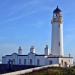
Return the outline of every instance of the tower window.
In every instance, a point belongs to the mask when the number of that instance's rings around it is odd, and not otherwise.
[[[59,41],[59,45],[60,47],[60,43]]]
[[[58,25],[59,27],[60,29],[60,24]]]

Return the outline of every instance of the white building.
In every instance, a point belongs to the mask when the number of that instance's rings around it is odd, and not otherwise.
[[[41,66],[46,65],[57,64],[61,66],[69,66],[73,65],[73,57],[67,56],[69,57],[64,56],[63,40],[63,24],[62,13],[60,9],[58,7],[57,5],[57,7],[53,12],[53,17],[51,22],[52,24],[52,33],[51,48],[51,54],[49,51],[48,45],[46,45],[46,47],[44,49],[44,54],[38,55],[40,54],[36,54],[35,51],[36,50],[33,45],[30,49],[30,53],[29,51],[28,55],[22,55],[22,51],[21,47],[19,47],[18,52],[19,53],[14,53],[10,55],[6,55],[2,57],[2,62],[3,64],[7,64],[11,63],[9,64],[24,65],[32,65]]]

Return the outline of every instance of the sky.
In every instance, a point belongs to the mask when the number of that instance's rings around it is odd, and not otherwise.
[[[17,54],[18,50],[18,47],[21,46],[22,48],[23,54],[27,54],[30,50],[30,48],[33,44],[36,50],[36,53],[43,54],[44,52],[45,45],[48,44],[49,48],[50,50],[51,48],[51,29],[52,25],[51,24],[51,20],[53,15],[53,11],[57,6],[57,4],[62,11],[63,17],[64,23],[63,21],[64,33],[63,31],[64,35],[64,49],[65,55],[71,54],[71,56],[75,57],[75,1],[73,0],[0,0],[0,60],[2,56],[11,54],[16,52]]]

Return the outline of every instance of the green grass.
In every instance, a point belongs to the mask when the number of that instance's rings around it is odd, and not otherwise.
[[[23,74],[24,75],[75,75],[75,67],[69,68],[62,68],[58,67],[60,68],[49,68],[37,71],[31,72],[33,73]]]

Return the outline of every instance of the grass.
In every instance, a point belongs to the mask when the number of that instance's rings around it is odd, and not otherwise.
[[[67,68],[62,68],[58,67],[60,68],[49,68],[37,71],[32,72],[27,74],[22,74],[25,75],[75,75],[75,67]]]

